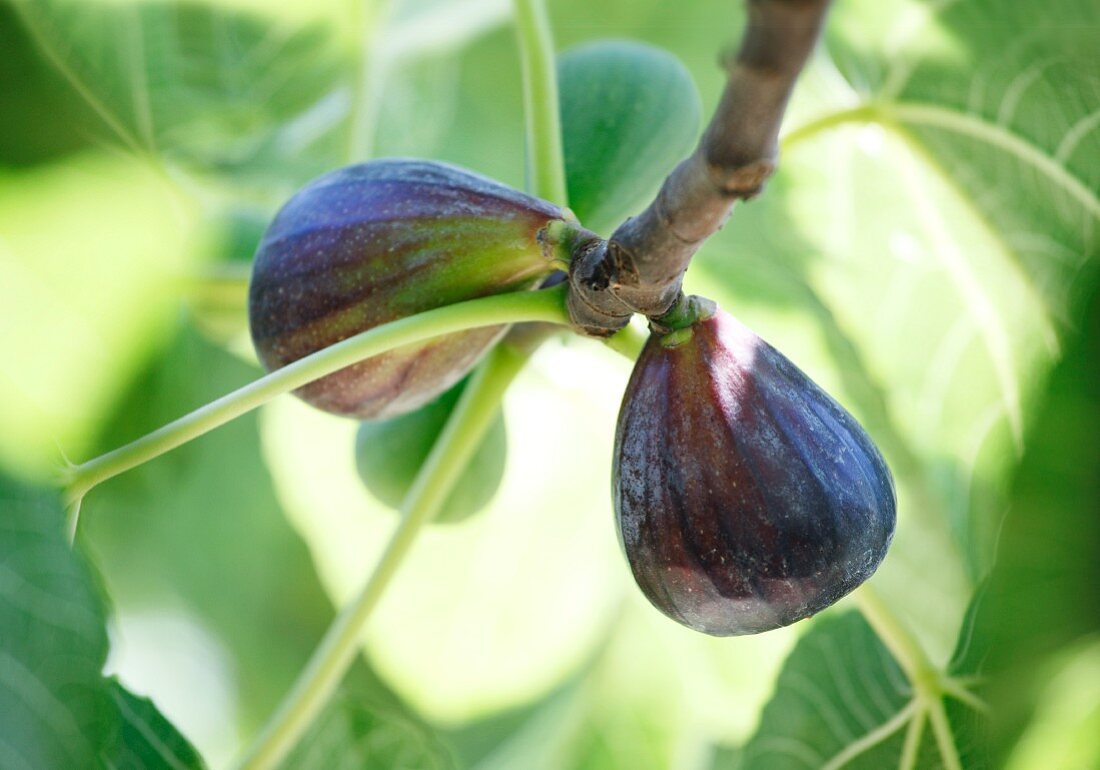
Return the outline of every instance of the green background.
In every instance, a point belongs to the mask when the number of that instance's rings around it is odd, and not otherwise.
[[[714,298],[809,372],[865,424],[894,469],[900,500],[897,539],[874,584],[940,668],[977,679],[992,714],[948,708],[965,767],[1076,768],[1100,765],[1100,582],[1097,578],[1098,317],[1096,264],[1100,251],[1100,7],[1088,0],[840,0],[786,118],[781,167],[760,199],[741,205],[691,266],[687,288]],[[64,454],[77,462],[136,437],[258,376],[244,324],[243,279],[264,224],[297,186],[350,160],[349,115],[359,114],[372,155],[413,155],[456,162],[521,188],[525,185],[521,80],[508,2],[494,0],[399,0],[391,4],[25,0],[0,6],[0,469],[27,484],[46,486]],[[505,400],[508,455],[500,488],[484,513],[425,534],[366,631],[363,659],[338,703],[288,766],[531,768],[748,768],[891,767],[902,761],[902,731],[858,751],[850,749],[897,715],[912,695],[882,646],[847,603],[795,627],[745,639],[707,639],[669,623],[640,598],[616,543],[608,491],[612,430],[629,366],[598,344],[574,338],[548,342]],[[89,493],[79,543],[109,596],[110,673],[154,702],[215,768],[225,764],[275,707],[334,612],[364,578],[394,518],[360,483],[354,465],[355,423],[325,416],[287,397]],[[745,10],[731,0],[548,2],[561,67],[564,134],[571,203],[583,221],[604,235],[646,203],[663,177],[691,148],[724,83],[718,56],[738,41]],[[913,761],[921,768],[942,766],[936,744],[926,734]],[[0,627],[5,648],[21,627]]]

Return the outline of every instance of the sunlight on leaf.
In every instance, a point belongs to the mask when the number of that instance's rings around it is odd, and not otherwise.
[[[0,174],[0,334],[0,458],[26,473],[46,474],[59,464],[59,447],[75,459],[82,458],[103,416],[157,344],[175,316],[181,278],[200,256],[190,238],[194,213],[181,204],[168,185],[144,164],[119,158],[85,156],[66,164]]]
[[[552,346],[539,355],[548,363],[527,370],[506,400],[509,452],[504,483],[488,509],[467,523],[426,531],[396,578],[366,631],[367,649],[389,683],[429,717],[454,722],[527,701],[547,691],[584,660],[605,631],[628,579],[619,562],[608,498],[591,492],[606,487],[612,424],[625,373],[618,361],[608,362],[604,351],[556,350]],[[282,502],[311,549],[321,577],[333,596],[345,602],[365,577],[393,525],[393,514],[367,495],[356,473],[354,459],[355,422],[327,416],[288,398],[267,408],[263,421],[265,450]],[[581,397],[581,380],[567,376],[574,367],[585,367],[587,382],[606,382],[597,404]]]
[[[132,152],[158,157],[160,162],[208,172],[232,173],[238,185],[250,175],[258,181],[287,180],[296,185],[329,168],[324,159],[334,142],[343,149],[340,119],[322,118],[330,93],[340,85],[339,52],[329,29],[322,25],[294,26],[259,16],[212,6],[170,2],[86,4],[63,0],[38,0],[18,4],[16,8],[45,56],[94,110],[115,141]],[[309,115],[324,119],[324,127],[304,133],[294,123]]]
[[[1080,649],[1076,649],[1056,661],[1043,679],[1045,685],[1039,699],[1036,715],[1006,765],[1006,770],[1032,770],[1039,767],[1060,770],[1097,766],[1100,761],[1100,703],[1096,696],[1100,683],[1100,642],[1095,642]]]

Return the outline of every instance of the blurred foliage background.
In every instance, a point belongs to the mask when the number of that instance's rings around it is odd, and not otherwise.
[[[991,714],[952,704],[949,719],[965,767],[1080,768],[1100,766],[1099,390],[1100,122],[1100,7],[1091,0],[838,0],[824,45],[798,88],[786,125],[781,169],[761,198],[740,207],[694,263],[687,288],[718,300],[809,372],[867,425],[895,471],[900,501],[898,535],[874,584],[940,668],[979,680]],[[258,376],[247,341],[243,301],[249,260],[266,222],[293,190],[320,173],[360,157],[402,155],[447,159],[521,188],[524,184],[523,111],[516,45],[507,0],[290,1],[2,0],[0,29],[0,469],[23,484],[48,485],[62,452],[79,461],[119,445]],[[595,343],[565,338],[547,344],[505,400],[508,451],[503,484],[485,511],[465,523],[438,526],[424,536],[364,634],[364,656],[336,706],[287,767],[394,767],[400,749],[412,767],[662,769],[948,766],[927,730],[907,756],[903,716],[913,689],[848,602],[796,627],[749,638],[711,640],[676,626],[650,608],[634,588],[616,542],[608,490],[612,430],[629,366]],[[334,613],[367,574],[394,519],[355,474],[355,423],[325,416],[287,398],[96,489],[86,498],[80,543],[110,596],[108,672],[153,701],[215,768],[225,764],[275,707]],[[675,162],[690,150],[724,83],[717,58],[738,40],[745,8],[731,0],[549,1],[558,50],[570,202],[583,221],[604,234],[643,205]]]

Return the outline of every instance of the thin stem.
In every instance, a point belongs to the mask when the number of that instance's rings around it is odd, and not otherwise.
[[[534,195],[561,206],[567,206],[567,193],[561,132],[556,66],[550,25],[543,0],[513,0],[514,15],[520,52],[524,85],[524,104],[526,120],[529,186]]]
[[[471,379],[419,473],[402,506],[403,516],[369,578],[353,601],[341,611],[279,708],[239,765],[239,770],[268,770],[276,767],[293,747],[331,697],[359,650],[362,627],[378,603],[422,526],[434,517],[479,445],[496,414],[505,391],[527,360],[527,356],[502,343],[493,349]]]
[[[953,731],[947,717],[942,699],[938,698],[928,704],[928,717],[944,766],[946,770],[962,770],[962,765],[954,739]]]
[[[929,660],[917,641],[870,584],[864,584],[854,595],[862,615],[894,657],[917,692],[918,697],[939,697],[938,671]]]
[[[647,333],[632,325],[628,325],[610,337],[604,339],[604,344],[610,349],[622,355],[631,361],[637,360],[649,337]]]
[[[360,361],[396,348],[466,329],[528,321],[539,321],[562,324],[567,322],[564,306],[565,284],[552,289],[536,292],[519,292],[476,299],[428,311],[368,330],[296,361],[206,405],[183,417],[129,444],[86,462],[67,469],[65,483],[69,504],[77,502],[92,488],[103,481],[155,458],[279,396]]]
[[[943,693],[960,701],[975,710],[984,713],[991,713],[991,706],[984,700],[970,691],[963,682],[951,677],[944,677],[940,683]]]
[[[843,749],[832,757],[820,770],[838,770],[848,765],[852,760],[888,739],[903,727],[919,711],[920,705],[919,700],[913,699],[891,718],[867,732],[861,737],[848,743]]]
[[[929,660],[917,641],[876,592],[866,583],[855,595],[862,614],[895,658],[914,687],[915,695],[929,721],[946,770],[963,770],[944,705],[945,679]],[[919,741],[919,733],[912,739]]]
[[[916,766],[926,716],[926,712],[922,706],[916,712],[907,729],[897,770],[913,770]]]
[[[827,113],[796,128],[784,134],[780,139],[780,148],[785,151],[810,138],[820,133],[842,125],[860,122],[878,122],[881,118],[881,112],[877,105],[870,103],[866,103],[853,108]]]

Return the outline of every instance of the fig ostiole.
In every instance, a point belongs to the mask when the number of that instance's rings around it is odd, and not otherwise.
[[[552,272],[563,267],[577,244],[596,237],[578,225],[570,212],[469,171],[445,163],[404,159],[382,159],[338,169],[308,184],[282,207],[265,233],[255,256],[249,298],[249,318],[254,345],[262,365],[272,371],[357,333],[397,319],[464,300],[537,287]],[[301,388],[297,394],[311,404],[329,412],[366,419],[385,418],[407,413],[434,399],[460,380],[507,328],[501,326],[471,330],[396,349],[344,369]]]
[[[623,400],[616,433],[613,467],[613,494],[620,539],[637,584],[651,603],[671,618],[695,630],[718,636],[753,634],[791,624],[829,606],[864,582],[880,564],[892,539],[896,514],[895,486],[883,457],[855,418],[778,351],[726,313],[713,308],[684,327],[652,334],[636,363]]]
[[[395,510],[399,509],[447,422],[469,378],[466,378],[434,400],[412,412],[388,419],[361,422],[356,439],[356,463],[360,478],[372,495],[385,505]],[[433,520],[440,523],[455,523],[463,521],[485,508],[492,499],[503,480],[507,451],[507,437],[503,414],[499,412]]]

